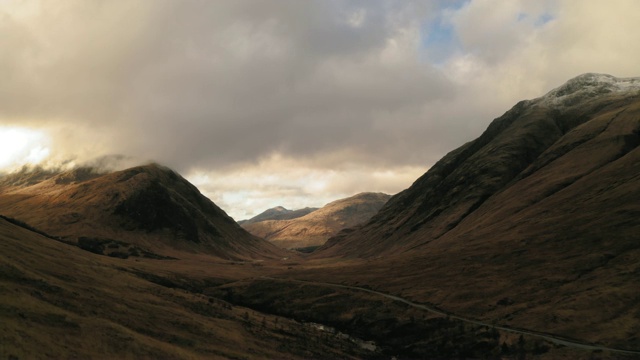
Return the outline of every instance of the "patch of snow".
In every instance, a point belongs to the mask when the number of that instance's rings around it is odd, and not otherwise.
[[[619,78],[605,74],[588,73],[576,77],[570,80],[561,86],[551,91],[542,97],[532,101],[540,104],[557,107],[560,106],[569,106],[574,105],[583,100],[593,97],[606,94],[640,93],[640,77],[626,78]]]

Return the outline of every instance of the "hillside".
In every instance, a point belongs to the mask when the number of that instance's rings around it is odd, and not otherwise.
[[[261,237],[283,248],[300,248],[321,245],[329,238],[345,228],[350,228],[368,220],[387,202],[390,196],[382,193],[361,193],[351,197],[334,201],[317,210],[303,216],[288,220],[268,220],[242,224],[243,227],[256,236]]]
[[[130,359],[143,358],[188,359],[273,358],[302,359],[326,357],[337,358],[363,358],[367,353],[347,339],[327,338],[321,331],[287,318],[257,312],[201,293],[204,286],[214,287],[247,276],[256,276],[249,271],[259,268],[236,266],[210,256],[203,261],[162,260],[141,259],[134,261],[96,255],[41,235],[5,220],[0,218],[0,345],[0,359],[72,358],[107,358]],[[171,274],[168,269],[180,269],[181,274]]]
[[[638,295],[637,286],[640,282],[640,223],[637,219],[640,213],[640,78],[620,79],[607,75],[585,74],[570,81],[540,98],[521,102],[493,122],[479,138],[449,153],[409,188],[395,196],[368,222],[354,231],[334,237],[315,253],[315,257],[363,257],[375,262],[348,270],[343,269],[325,275],[333,280],[366,283],[390,293],[403,293],[411,298],[471,317],[633,349],[640,349],[640,317],[637,312]]]
[[[0,214],[14,218],[47,233],[97,252],[107,251],[112,248],[125,253],[139,253],[140,249],[165,254],[177,251],[207,253],[226,259],[233,259],[283,256],[283,252],[270,244],[249,234],[238,225],[223,211],[200,193],[198,189],[172,170],[154,164],[106,174],[96,173],[92,168],[81,168],[65,172],[47,171],[39,169],[23,171],[0,178]]]
[[[331,240],[324,248],[327,253],[358,256],[377,256],[383,254],[398,253],[422,247],[435,240],[442,244],[449,235],[453,239],[462,233],[472,237],[482,229],[501,230],[511,233],[517,230],[550,233],[555,237],[568,231],[566,225],[558,216],[568,221],[579,221],[581,229],[571,228],[571,232],[592,233],[589,229],[602,233],[601,225],[618,235],[634,228],[612,226],[619,221],[618,214],[628,215],[624,206],[637,192],[619,192],[625,178],[630,191],[634,189],[637,173],[633,173],[634,165],[626,169],[620,165],[633,165],[638,158],[640,123],[638,118],[640,79],[619,79],[605,75],[585,74],[572,80],[541,98],[520,102],[501,117],[494,120],[480,137],[449,153],[409,188],[393,197],[376,216],[358,231]],[[538,226],[543,219],[549,219],[549,225],[557,231]],[[604,194],[595,193],[598,189],[613,199],[606,201]],[[581,208],[574,205],[583,203],[590,206]],[[606,220],[607,216],[617,219],[613,222]]]
[[[287,209],[281,206],[279,206],[272,208],[268,209],[252,218],[251,219],[238,221],[238,224],[242,225],[246,225],[269,220],[289,220],[301,217],[306,215],[318,209],[319,208],[315,208],[307,207],[302,209],[292,210]]]

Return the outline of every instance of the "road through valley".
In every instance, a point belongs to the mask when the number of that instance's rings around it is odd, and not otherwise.
[[[268,277],[261,277],[264,279],[286,282],[294,282],[320,286],[346,289],[365,292],[373,294],[406,304],[412,307],[461,321],[477,325],[490,327],[496,329],[513,333],[527,335],[544,339],[555,344],[592,351],[596,350],[613,352],[619,354],[640,355],[640,351],[634,350],[612,348],[588,343],[573,339],[569,339],[558,335],[551,334],[530,330],[511,327],[489,323],[456,315],[439,309],[422,304],[416,303],[401,297],[369,289],[361,287],[339,284],[280,278]]]

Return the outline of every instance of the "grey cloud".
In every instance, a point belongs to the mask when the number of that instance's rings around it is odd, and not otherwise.
[[[211,182],[198,183],[219,201],[250,212],[281,204],[281,197],[293,197],[297,206],[311,206],[311,196],[329,201],[353,191],[399,191],[446,152],[479,135],[488,123],[519,100],[538,96],[581,72],[602,72],[622,76],[637,76],[638,42],[638,1],[614,0],[605,2],[475,0],[471,1],[297,0],[188,0],[34,1],[0,0],[0,125],[34,126],[51,135],[52,164],[71,157],[76,164],[104,154],[126,154],[142,161],[155,160],[186,174],[209,173]],[[450,27],[445,37],[457,38],[456,49],[434,66],[426,61],[437,48],[420,38],[438,27],[428,27],[429,21],[440,21]],[[543,25],[535,22],[541,16],[553,16],[554,20]]]
[[[120,153],[153,159],[183,170],[198,167],[218,167],[240,162],[247,162],[276,151],[303,158],[347,148],[380,162],[403,162],[408,158],[396,150],[397,128],[421,129],[424,121],[424,105],[452,97],[453,89],[446,78],[428,64],[420,62],[402,32],[429,10],[418,4],[377,1],[342,2],[338,1],[148,1],[134,1],[41,3],[41,12],[30,19],[4,14],[2,45],[16,50],[1,57],[2,72],[11,74],[14,81],[3,86],[0,115],[15,122],[43,123],[49,121],[63,121],[88,130],[76,137],[91,142],[100,137],[105,152]],[[91,129],[105,125],[114,126],[112,133],[92,133]],[[398,54],[388,54],[394,41],[398,42]],[[356,24],[348,23],[355,16]]]

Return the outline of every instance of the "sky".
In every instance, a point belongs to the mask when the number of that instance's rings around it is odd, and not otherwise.
[[[536,98],[581,73],[596,72],[622,77],[640,76],[640,0],[473,0],[469,1],[205,0],[64,0],[56,1],[0,0],[0,170],[12,171],[27,163],[51,166],[90,164],[105,156],[120,155],[110,166],[118,168],[154,161],[177,170],[236,220],[246,219],[278,204],[291,209],[320,205],[364,191],[379,191],[394,194],[408,187],[444,154],[479,136],[489,123],[520,100]]]

